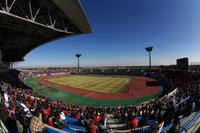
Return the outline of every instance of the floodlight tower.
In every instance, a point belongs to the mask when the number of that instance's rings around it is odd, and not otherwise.
[[[77,73],[79,76],[79,59],[81,56],[81,54],[75,54],[75,55],[78,60]]]
[[[151,64],[152,66],[151,61],[151,53],[153,49],[153,47],[146,47],[145,49],[149,54],[149,69],[151,69]]]

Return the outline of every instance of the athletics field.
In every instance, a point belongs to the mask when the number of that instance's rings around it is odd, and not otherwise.
[[[109,106],[126,105],[135,104],[151,100],[157,97],[161,94],[162,90],[162,86],[148,85],[148,83],[156,82],[155,80],[150,78],[144,77],[118,76],[82,76],[73,75],[69,76],[47,77],[33,78],[29,78],[24,82],[35,91],[43,95],[56,100],[61,101],[68,104],[80,105],[84,105],[91,106],[89,105],[102,106]]]

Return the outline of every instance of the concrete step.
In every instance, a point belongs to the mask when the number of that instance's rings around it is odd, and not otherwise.
[[[107,123],[110,124],[119,124],[120,123],[119,119],[108,119]]]
[[[114,115],[112,114],[107,114],[107,118],[114,118]]]
[[[111,129],[123,129],[127,127],[127,124],[123,123],[124,124],[108,124],[108,127]]]

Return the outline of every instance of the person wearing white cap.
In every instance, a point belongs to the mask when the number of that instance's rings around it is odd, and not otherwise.
[[[63,122],[66,118],[66,117],[63,111],[60,113],[60,118]]]
[[[8,108],[9,106],[9,97],[7,93],[4,93],[5,106]]]

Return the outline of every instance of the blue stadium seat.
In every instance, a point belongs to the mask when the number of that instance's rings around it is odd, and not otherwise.
[[[82,126],[75,125],[71,124],[68,124],[69,128],[74,130],[77,131],[86,132],[86,128]]]
[[[67,116],[65,120],[65,122],[67,122],[69,124],[77,124],[78,123],[78,119]]]
[[[46,127],[47,131],[50,133],[60,133],[64,131],[66,131],[68,133],[77,133],[77,132],[71,129],[67,128],[63,128],[62,130],[53,128],[54,127]],[[60,131],[59,132],[59,130],[60,130]]]
[[[51,128],[48,128],[47,126],[47,131],[50,133],[61,133]]]
[[[77,133],[77,132],[72,130],[68,128],[63,128],[63,130],[69,133]]]

